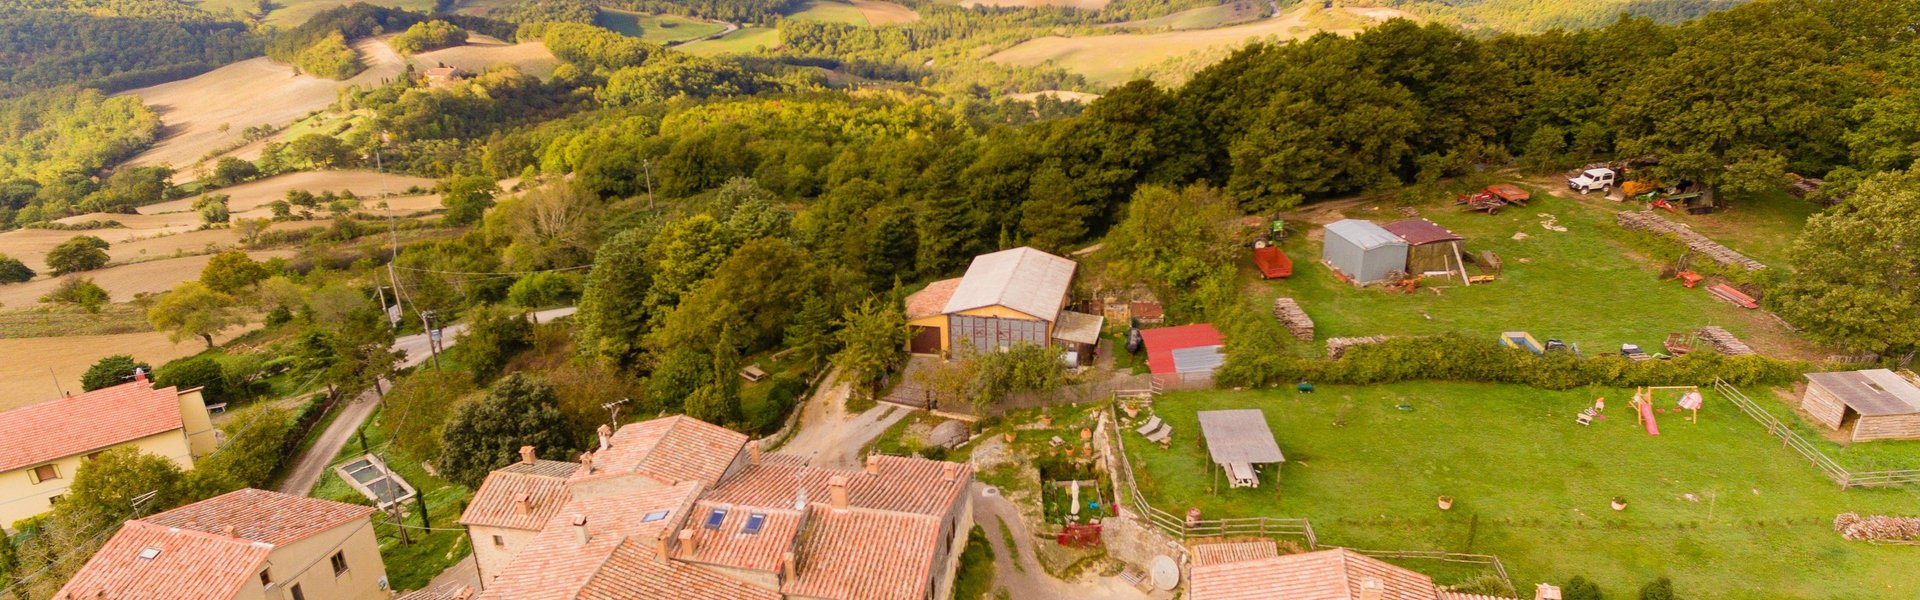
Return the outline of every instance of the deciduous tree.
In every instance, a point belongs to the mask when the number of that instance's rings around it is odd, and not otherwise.
[[[1915,261],[1914,248],[1920,248],[1920,200],[1920,171],[1883,173],[1867,180],[1843,203],[1808,219],[1806,228],[1793,245],[1792,256],[1797,270],[1770,299],[1782,316],[1816,338],[1858,351],[1910,350],[1920,345],[1920,329],[1911,325],[1920,321],[1920,261]]]
[[[91,391],[121,384],[132,380],[135,369],[151,373],[153,368],[146,363],[134,360],[131,356],[122,354],[105,357],[94,363],[81,377],[83,391]]]
[[[880,379],[903,362],[906,337],[905,315],[892,303],[869,299],[857,308],[847,313],[837,337],[841,349],[833,358],[834,365],[841,369],[842,375],[870,398],[878,398]]]
[[[106,265],[109,259],[106,251],[111,245],[97,236],[85,235],[77,235],[57,245],[48,252],[46,262],[56,276],[76,272],[97,269]]]
[[[442,433],[442,452],[436,464],[449,480],[475,488],[490,471],[517,460],[520,446],[533,446],[551,456],[564,456],[578,448],[572,444],[564,415],[558,410],[553,387],[542,378],[522,373],[516,373],[498,381],[481,399],[461,404],[455,411]]]
[[[213,336],[226,329],[244,323],[244,318],[236,309],[236,301],[232,296],[214,290],[199,281],[188,281],[163,294],[147,313],[147,317],[156,330],[166,332],[173,341],[196,337],[202,338],[209,350],[213,347]]]

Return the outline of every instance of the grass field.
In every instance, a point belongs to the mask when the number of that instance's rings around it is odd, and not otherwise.
[[[805,3],[800,10],[787,15],[788,18],[841,23],[859,26],[868,26],[869,22],[860,9],[851,4],[824,0],[814,0]]]
[[[602,7],[595,20],[596,25],[630,36],[637,37],[649,42],[659,44],[676,43],[708,36],[725,30],[724,24],[677,16],[646,14]]]
[[[1318,337],[1455,333],[1484,336],[1491,344],[1502,331],[1529,331],[1538,339],[1555,338],[1578,344],[1589,354],[1616,351],[1623,342],[1657,350],[1669,332],[1691,331],[1706,325],[1721,325],[1769,355],[1806,356],[1816,352],[1763,314],[1716,301],[1701,288],[1691,289],[1658,278],[1658,264],[1634,255],[1628,235],[1613,220],[1614,203],[1563,198],[1537,192],[1529,206],[1509,208],[1491,216],[1446,205],[1421,206],[1420,214],[1466,238],[1464,252],[1495,251],[1505,268],[1494,283],[1462,287],[1455,280],[1429,279],[1427,287],[1410,296],[1377,288],[1363,289],[1338,281],[1322,263],[1322,232],[1317,228],[1295,231],[1282,246],[1296,264],[1293,277],[1252,285],[1252,293],[1263,306],[1271,306],[1273,296],[1294,297],[1314,320]],[[1384,222],[1403,218],[1390,202],[1366,202],[1333,212],[1310,205],[1301,213],[1319,224],[1346,217]],[[1566,232],[1545,230],[1543,213],[1553,215]],[[1310,352],[1323,353],[1325,347],[1317,345]]]
[[[518,68],[522,73],[535,77],[544,78],[550,75],[559,62],[541,41],[535,41],[512,44],[487,36],[473,35],[467,44],[416,54],[410,58],[420,71],[442,65],[452,66],[468,72],[481,73],[494,66],[511,65]]]
[[[1819,212],[1821,207],[1807,201],[1795,198],[1783,192],[1773,192],[1755,199],[1731,202],[1727,209],[1708,215],[1661,215],[1687,224],[1701,234],[1776,268],[1788,267],[1792,241],[1801,231],[1807,218]]]
[[[1097,83],[1117,85],[1133,78],[1139,69],[1185,55],[1223,46],[1238,46],[1257,39],[1284,40],[1301,39],[1320,32],[1350,33],[1358,31],[1371,21],[1349,13],[1327,13],[1312,8],[1315,4],[1291,10],[1281,16],[1230,27],[1142,34],[1116,34],[1072,37],[1049,36],[1032,39],[991,55],[988,60],[1015,65],[1037,65],[1049,63],[1082,75]]]
[[[1520,588],[1583,574],[1619,598],[1658,576],[1670,576],[1686,598],[1920,598],[1920,579],[1905,577],[1916,563],[1912,548],[1843,541],[1830,527],[1836,513],[1913,514],[1920,490],[1841,490],[1711,392],[1697,425],[1674,414],[1658,415],[1662,436],[1648,437],[1625,409],[1626,390],[1548,392],[1525,387],[1427,382],[1370,387],[1324,386],[1315,394],[1215,391],[1167,394],[1154,407],[1177,431],[1172,450],[1161,450],[1122,430],[1149,503],[1175,513],[1198,506],[1206,518],[1266,515],[1310,518],[1322,543],[1364,548],[1438,550],[1498,554]],[[1196,410],[1260,408],[1287,458],[1276,487],[1269,467],[1261,488],[1208,491],[1208,465],[1199,446]],[[1572,421],[1596,394],[1610,398],[1606,418],[1584,428]],[[1920,446],[1907,445],[1898,453],[1911,466],[1920,466]],[[1442,513],[1434,504],[1440,494],[1454,497],[1453,510]],[[1609,509],[1615,495],[1629,501],[1623,513]]]
[[[920,20],[920,15],[912,9],[903,5],[882,0],[849,0],[852,5],[859,9],[868,24],[878,26],[909,23]]]
[[[1160,17],[1116,24],[1113,26],[1144,29],[1161,29],[1184,30],[1216,28],[1249,21],[1269,16],[1270,10],[1266,4],[1249,0],[1239,0],[1234,2],[1182,11]]]
[[[328,9],[349,5],[362,1],[381,6],[401,8],[418,12],[432,12],[436,5],[436,0],[273,0],[275,8],[269,15],[267,23],[284,27],[296,26],[306,21],[316,14]],[[237,14],[250,14],[258,8],[258,0],[201,0],[198,4],[201,9],[218,14],[230,13]],[[466,0],[459,3],[463,8],[468,4],[498,3],[493,0]]]
[[[768,27],[744,27],[720,38],[687,43],[676,48],[695,55],[710,56],[746,53],[752,52],[764,47],[768,48],[777,47],[780,42],[778,30]]]

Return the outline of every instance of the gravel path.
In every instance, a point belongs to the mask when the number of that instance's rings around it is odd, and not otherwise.
[[[849,386],[840,380],[840,371],[836,368],[826,375],[814,394],[802,408],[803,412],[795,435],[776,451],[786,454],[808,458],[811,465],[826,467],[855,468],[860,466],[859,450],[908,414],[909,410],[882,404],[857,415],[850,415],[844,407],[850,391]]]
[[[975,522],[981,526],[994,551],[995,575],[998,587],[1005,589],[1013,600],[1057,600],[1080,599],[1145,600],[1150,597],[1114,577],[1095,576],[1084,581],[1066,582],[1048,575],[1039,563],[1033,545],[1034,539],[1022,520],[1016,507],[990,486],[977,482],[972,487]],[[1003,523],[1011,532],[1017,549],[1009,550],[1005,543],[1007,536],[1001,532]]]

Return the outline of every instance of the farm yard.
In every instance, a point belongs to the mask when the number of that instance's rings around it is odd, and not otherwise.
[[[1585,575],[1613,593],[1624,593],[1663,575],[1696,598],[1903,598],[1920,596],[1920,581],[1903,575],[1914,565],[1910,548],[1845,541],[1831,529],[1836,513],[1905,514],[1920,500],[1920,490],[1840,489],[1717,394],[1709,391],[1697,424],[1689,424],[1678,410],[1656,414],[1661,436],[1647,436],[1625,404],[1630,390],[1602,389],[1550,392],[1522,386],[1424,382],[1377,386],[1321,386],[1313,395],[1287,391],[1212,391],[1169,393],[1156,399],[1152,410],[1177,431],[1170,449],[1153,446],[1123,426],[1127,450],[1149,504],[1177,514],[1196,506],[1205,518],[1268,516],[1310,518],[1321,543],[1380,550],[1438,550],[1498,555],[1517,584]],[[1277,476],[1263,471],[1261,487],[1209,491],[1209,465],[1198,443],[1197,410],[1261,408],[1288,461]],[[1878,461],[1920,466],[1920,444],[1904,443],[1877,448]],[[1598,396],[1608,398],[1607,408],[1591,426],[1576,425],[1575,416]],[[1451,511],[1437,509],[1439,496],[1452,497]],[[1619,495],[1627,508],[1616,513],[1609,505]],[[1832,455],[1839,447],[1820,443]]]
[[[594,24],[629,36],[638,37],[651,43],[668,44],[703,38],[724,31],[726,27],[725,23],[720,23],[671,15],[661,15],[647,14],[602,7],[597,14]]]
[[[1711,297],[1702,287],[1691,289],[1658,276],[1662,264],[1679,256],[1650,256],[1635,237],[1614,223],[1614,212],[1632,207],[1597,198],[1576,199],[1535,192],[1528,206],[1512,207],[1490,215],[1453,206],[1450,201],[1419,206],[1417,214],[1466,238],[1462,252],[1475,255],[1490,250],[1501,260],[1502,268],[1494,282],[1462,287],[1457,280],[1429,279],[1412,295],[1354,286],[1339,280],[1320,262],[1323,235],[1317,225],[1293,234],[1280,245],[1297,265],[1292,278],[1250,284],[1249,296],[1261,306],[1271,306],[1275,297],[1293,297],[1313,319],[1319,338],[1358,336],[1456,333],[1483,336],[1490,341],[1504,331],[1526,331],[1541,339],[1562,339],[1590,355],[1617,351],[1624,342],[1656,350],[1669,333],[1692,331],[1709,324],[1724,327],[1766,355],[1811,358],[1817,354],[1806,342],[1760,311],[1746,310]],[[1378,198],[1308,206],[1285,216],[1293,229],[1348,218],[1387,222],[1405,218],[1391,199]],[[1324,346],[1304,348],[1306,354],[1324,356]],[[1542,226],[1547,221],[1567,231],[1555,231]],[[1725,213],[1706,218],[1734,218]]]

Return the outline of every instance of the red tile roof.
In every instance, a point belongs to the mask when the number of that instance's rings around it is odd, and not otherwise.
[[[278,546],[284,545],[368,516],[376,510],[371,507],[337,502],[256,489],[242,489],[143,518],[143,522],[221,535],[226,527],[233,527],[237,538]]]
[[[696,504],[680,535],[690,535],[692,539],[678,538],[673,557],[679,560],[768,572],[778,572],[785,552],[789,551],[802,524],[802,513],[790,508],[750,507],[701,502]],[[727,510],[718,528],[710,529],[705,526],[710,514],[716,509]],[[762,523],[758,533],[746,533],[744,526],[750,517],[755,514],[762,515]]]
[[[906,318],[912,319],[942,314],[954,291],[960,285],[961,277],[933,282],[921,290],[907,296],[904,302]]]
[[[459,519],[460,524],[488,526],[537,531],[551,519],[571,497],[568,491],[566,478],[520,472],[503,469],[491,473],[482,484]],[[518,501],[523,495],[529,501],[529,510],[522,514]]]
[[[1191,549],[1191,563],[1195,566],[1201,566],[1246,561],[1279,556],[1276,543],[1272,539],[1240,542],[1206,543],[1193,545]]]
[[[1141,331],[1143,342],[1148,352],[1148,360],[1150,371],[1155,374],[1172,373],[1178,372],[1172,353],[1179,349],[1219,346],[1224,345],[1224,336],[1210,324],[1201,323],[1181,326],[1146,329]]]
[[[847,600],[915,600],[927,597],[935,551],[940,543],[941,520],[936,517],[855,509],[840,511],[823,504],[812,504],[806,514],[807,526],[801,536],[795,573],[786,579],[780,590],[785,594]]]
[[[960,465],[952,481],[944,478],[944,462],[908,457],[878,456],[878,475],[869,474],[864,470],[842,470],[792,465],[784,461],[779,464],[763,459],[760,464],[748,466],[724,482],[703,499],[724,504],[775,507],[794,507],[800,489],[804,488],[810,503],[829,499],[828,479],[836,475],[848,478],[849,504],[854,507],[928,515],[945,515],[972,480],[972,466]]]
[[[1191,571],[1190,599],[1195,600],[1264,600],[1274,598],[1293,600],[1348,600],[1359,597],[1364,582],[1376,580],[1385,587],[1382,600],[1439,600],[1437,588],[1428,576],[1341,548],[1316,552],[1194,566]]]
[[[627,425],[614,434],[610,448],[594,454],[593,465],[598,474],[637,473],[667,484],[689,481],[698,481],[708,486],[715,485],[748,441],[746,435],[685,416],[673,416]]]
[[[234,538],[137,521],[128,521],[68,582],[54,597],[58,600],[132,599],[165,598],[172,600],[224,600],[233,596],[248,582],[255,580],[272,550],[271,546]],[[141,558],[142,552],[153,553],[151,558]]]
[[[88,453],[183,427],[176,387],[154,388],[147,382],[136,381],[77,395],[39,403],[0,413],[0,472]]]

